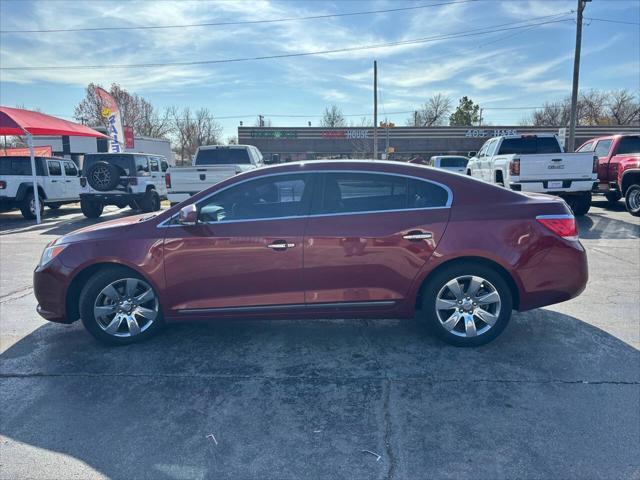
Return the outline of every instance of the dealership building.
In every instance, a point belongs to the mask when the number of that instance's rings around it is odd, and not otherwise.
[[[253,145],[259,148],[266,158],[277,154],[281,161],[292,161],[322,158],[373,158],[373,127],[320,128],[314,127],[238,127],[238,143]],[[519,134],[557,134],[564,143],[564,132],[555,127],[500,126],[480,127],[406,127],[378,128],[378,153],[383,154],[389,146],[389,159],[406,160],[416,156],[427,157],[440,154],[467,155],[478,150],[487,139],[495,136]],[[598,126],[596,127],[577,127],[576,132],[576,147],[592,137],[621,133],[639,133],[639,126]]]

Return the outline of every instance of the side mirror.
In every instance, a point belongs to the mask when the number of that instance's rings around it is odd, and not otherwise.
[[[192,226],[197,224],[198,220],[198,210],[194,204],[190,204],[181,208],[178,219],[178,223],[185,226]]]
[[[469,151],[467,156],[470,157],[468,158],[474,157],[478,154],[477,153],[476,151]]]

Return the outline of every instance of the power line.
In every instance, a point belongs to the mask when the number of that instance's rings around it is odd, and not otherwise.
[[[186,66],[231,63],[251,61],[309,56],[327,54],[331,54],[407,45],[428,43],[448,39],[460,38],[529,28],[535,26],[571,21],[573,19],[557,19],[523,25],[500,28],[486,27],[464,32],[399,41],[340,48],[327,50],[307,52],[224,59],[176,62],[169,62],[126,64],[79,65],[49,66],[0,67],[0,71],[54,70],[86,70],[110,68],[146,68],[174,66]],[[516,22],[493,26],[498,27],[504,25],[514,25],[521,22]]]
[[[389,9],[362,11],[308,16],[302,17],[294,17],[274,19],[239,21],[194,23],[189,24],[151,25],[133,26],[111,27],[93,27],[61,29],[42,29],[20,30],[0,30],[1,34],[38,33],[86,32],[91,31],[112,31],[135,30],[166,29],[200,27],[219,26],[229,26],[246,25],[265,24],[312,20],[333,18],[354,16],[358,16],[416,10],[441,6],[474,2],[479,0],[457,0],[407,7],[402,7]]]
[[[609,19],[590,17],[584,17],[585,20],[596,21],[606,22],[611,23],[623,24],[640,26],[640,22],[635,22],[619,20]]]

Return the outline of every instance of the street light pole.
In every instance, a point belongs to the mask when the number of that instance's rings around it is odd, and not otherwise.
[[[581,49],[582,30],[583,16],[583,12],[587,2],[592,0],[577,0],[577,23],[574,61],[573,78],[570,114],[569,137],[566,150],[569,152],[573,152],[575,147],[575,131],[577,120],[577,104],[579,84],[579,76]]]
[[[378,147],[377,124],[377,61],[374,60],[374,123],[373,132],[374,138],[373,155],[374,159],[378,159]]]

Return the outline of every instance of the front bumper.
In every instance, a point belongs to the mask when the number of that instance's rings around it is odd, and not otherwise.
[[[38,302],[37,313],[47,320],[59,323],[72,323],[73,320],[68,320],[66,313],[66,294],[68,283],[65,267],[55,258],[53,261],[43,267],[38,266],[35,270],[33,276],[34,293]]]

